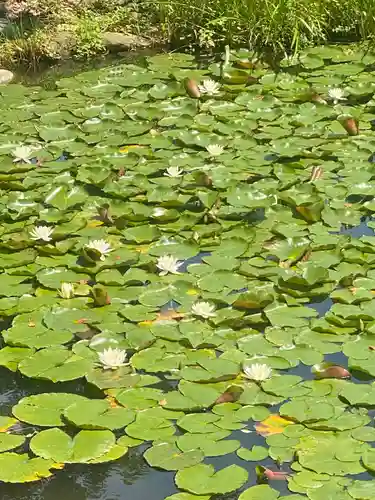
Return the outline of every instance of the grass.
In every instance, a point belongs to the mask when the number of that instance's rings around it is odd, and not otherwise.
[[[341,40],[354,41],[374,39],[375,35],[375,0],[156,0],[160,18],[170,40],[176,45],[211,47],[228,43],[232,46],[247,46],[254,49],[269,49],[277,53],[296,52],[302,47],[316,43]]]
[[[309,45],[335,41],[371,41],[375,43],[375,0],[147,0],[136,0],[120,5],[112,0],[98,0],[96,8],[73,13],[69,18],[57,13],[49,19],[26,22],[21,18],[13,24],[0,41],[0,65],[9,66],[26,63],[36,68],[41,60],[59,59],[56,49],[59,45],[54,38],[61,31],[71,33],[75,43],[71,55],[78,59],[88,59],[106,51],[101,36],[103,31],[117,31],[145,35],[162,42],[170,43],[171,48],[221,50],[226,43],[233,47],[246,47],[278,56],[296,52]]]

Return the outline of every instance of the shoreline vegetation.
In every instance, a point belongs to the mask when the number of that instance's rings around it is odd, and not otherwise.
[[[8,69],[21,65],[37,70],[43,62],[47,64],[72,58],[76,60],[89,60],[97,56],[156,47],[203,52],[219,50],[226,44],[244,47],[282,57],[316,44],[340,42],[373,42],[375,35],[375,2],[371,0],[163,0],[146,1],[107,0],[7,0],[0,3],[0,67]]]

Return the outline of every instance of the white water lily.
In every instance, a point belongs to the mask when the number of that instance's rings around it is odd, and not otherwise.
[[[205,79],[201,85],[198,85],[198,88],[201,94],[214,95],[219,93],[220,91],[220,84],[215,81],[211,79]]]
[[[244,376],[249,379],[251,380],[258,381],[264,381],[271,377],[271,373],[272,375],[272,370],[268,365],[264,364],[262,364],[254,363],[243,367]]]
[[[164,255],[160,257],[159,257],[156,264],[157,268],[162,272],[158,273],[162,276],[169,274],[167,273],[175,274],[179,274],[178,269],[180,267],[181,263],[179,263],[178,259],[174,257],[171,255]]]
[[[333,104],[337,104],[339,101],[346,100],[346,99],[344,96],[344,90],[343,90],[340,88],[330,88],[328,91],[328,96],[333,102]]]
[[[173,166],[167,168],[165,174],[164,172],[164,176],[166,176],[174,178],[181,177],[183,174],[183,169],[181,169],[178,167]]]
[[[105,260],[105,256],[112,251],[112,249],[110,245],[106,240],[102,239],[98,240],[93,240],[89,242],[86,246],[86,247],[97,251],[101,254],[100,258],[101,262]]]
[[[153,218],[154,217],[160,217],[164,215],[166,211],[166,209],[161,207],[155,207],[152,213]]]
[[[62,298],[67,299],[73,298],[74,296],[74,286],[72,283],[68,283],[64,282],[61,285],[61,289],[59,290],[59,294]]]
[[[46,226],[38,226],[36,227],[30,231],[30,238],[34,240],[42,240],[48,242],[52,240],[51,235],[53,233],[54,229]]]
[[[99,360],[104,370],[110,369],[114,370],[124,366],[130,364],[126,362],[127,354],[125,350],[114,348],[116,349],[111,348],[105,349],[103,351],[98,353]]]
[[[220,156],[224,151],[224,147],[218,144],[214,144],[212,145],[208,145],[206,148],[207,152],[211,155],[209,156],[215,157]]]
[[[27,146],[19,146],[12,150],[11,153],[14,158],[13,161],[14,163],[21,162],[29,164],[31,163],[31,161],[30,157],[33,150],[33,149]]]
[[[205,302],[201,301],[203,302],[198,302],[192,305],[191,311],[193,315],[202,317],[203,318],[207,319],[211,317],[216,317],[215,306],[209,303],[210,302]]]

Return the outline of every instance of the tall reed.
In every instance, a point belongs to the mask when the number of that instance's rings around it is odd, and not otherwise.
[[[227,43],[261,49],[268,48],[275,52],[294,52],[309,44],[340,40],[354,41],[372,39],[375,35],[375,0],[156,0],[156,5],[166,33],[175,45],[218,45]]]

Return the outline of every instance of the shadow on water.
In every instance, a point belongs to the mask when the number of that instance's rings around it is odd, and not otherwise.
[[[63,470],[55,472],[53,476],[40,482],[22,485],[0,485],[1,500],[65,500],[68,496],[70,500],[142,500],[149,498],[160,500],[176,491],[173,485],[173,473],[155,470],[148,466],[142,455],[143,451],[130,449],[127,455],[113,463],[87,467],[83,465],[68,465]]]
[[[53,66],[49,65],[39,66],[36,71],[31,68],[18,67],[15,71],[15,82],[27,85],[39,85],[49,90],[56,89],[55,82],[60,79],[73,76],[82,72],[107,67],[116,66],[122,64],[130,64],[145,65],[145,58],[161,52],[160,48],[151,49],[149,48],[135,51],[122,52],[118,54],[106,54],[102,56],[98,56],[87,61],[79,61],[72,59],[66,60]]]
[[[358,226],[350,227],[342,226],[342,227],[339,234],[345,234],[349,235],[354,238],[359,238],[363,236],[373,236],[375,235],[375,231],[367,225],[370,220],[371,222],[371,218],[366,217]]]
[[[318,317],[322,317],[329,311],[333,304],[332,298],[328,297],[323,300],[319,302],[309,303],[305,305],[308,307],[314,309],[318,312]]]

